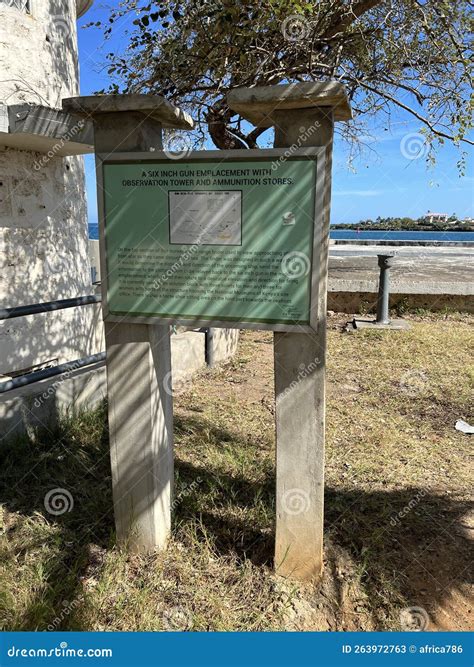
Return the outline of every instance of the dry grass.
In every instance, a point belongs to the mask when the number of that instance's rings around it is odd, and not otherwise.
[[[104,410],[69,420],[34,441],[24,439],[1,447],[0,584],[0,625],[6,629],[150,630],[399,629],[399,610],[415,604],[428,610],[433,628],[464,629],[470,626],[468,540],[474,524],[469,516],[469,437],[453,429],[456,418],[470,419],[474,373],[469,367],[474,341],[471,317],[419,317],[410,332],[343,334],[337,316],[330,319],[326,489],[326,565],[324,579],[318,587],[301,587],[281,580],[272,573],[274,502],[274,451],[271,334],[244,332],[237,359],[214,371],[204,371],[176,401],[176,495],[173,538],[166,552],[145,557],[115,549],[114,542],[106,424]],[[74,510],[55,518],[46,512],[43,504],[45,492],[54,487],[67,488],[74,498]],[[403,511],[415,497],[411,511]]]

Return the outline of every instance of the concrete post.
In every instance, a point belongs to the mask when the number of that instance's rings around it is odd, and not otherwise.
[[[171,521],[171,498],[173,478],[173,432],[172,397],[168,388],[171,375],[170,331],[167,325],[156,325],[105,322],[110,443],[114,506],[117,539],[134,549],[151,550],[164,547],[169,534]],[[192,120],[160,97],[141,95],[124,95],[75,98],[63,101],[63,108],[79,115],[91,117],[94,123],[96,153],[109,154],[115,152],[148,151],[162,148],[162,127],[191,128]],[[100,233],[103,234],[104,221],[100,220]]]
[[[393,255],[383,254],[378,254],[378,265],[380,268],[379,287],[378,292],[376,324],[390,324],[389,309],[390,281],[390,270],[393,260]]]
[[[275,147],[289,147],[301,141],[301,146],[326,146],[327,164],[323,243],[319,264],[321,286],[318,323],[318,331],[314,333],[274,333],[274,347],[276,418],[276,524],[275,565],[277,573],[303,580],[320,577],[323,565],[324,473],[325,417],[326,312],[327,266],[329,227],[330,185],[333,126],[332,112],[315,109],[297,109],[286,111],[276,111],[272,116],[275,122]],[[303,368],[308,369],[308,374],[301,380]],[[305,140],[309,128],[316,129]]]
[[[276,421],[276,524],[275,567],[278,574],[302,580],[316,579],[321,575],[323,564],[324,441],[325,417],[326,304],[332,144],[334,119],[347,120],[351,116],[343,87],[339,84],[292,84],[293,85],[246,89],[229,94],[229,106],[258,126],[275,126],[275,147],[326,147],[326,171],[322,241],[320,257],[313,258],[313,265],[319,273],[320,293],[318,308],[317,331],[310,333],[274,333]]]

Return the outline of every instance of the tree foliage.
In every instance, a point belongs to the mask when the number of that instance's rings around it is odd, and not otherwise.
[[[215,145],[221,149],[255,147],[262,129],[251,130],[226,104],[226,93],[233,87],[267,85],[292,82],[338,80],[346,86],[355,115],[355,121],[340,126],[349,138],[356,138],[368,117],[378,115],[388,127],[394,109],[399,108],[419,120],[429,146],[447,140],[472,143],[467,136],[472,124],[471,80],[469,42],[473,3],[468,0],[265,0],[195,0],[156,2],[141,0],[122,0],[118,9],[112,11],[105,33],[110,36],[127,14],[135,16],[127,50],[121,54],[109,54],[109,72],[119,79],[111,90],[127,92],[148,92],[160,94],[192,113],[202,131],[208,131]]]

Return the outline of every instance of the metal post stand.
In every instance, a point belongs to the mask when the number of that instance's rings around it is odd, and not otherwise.
[[[407,321],[400,319],[391,320],[389,312],[390,284],[390,269],[393,265],[394,253],[377,254],[380,269],[379,284],[377,302],[377,314],[375,320],[369,320],[356,318],[346,326],[346,330],[351,331],[370,328],[381,329],[407,330],[411,328]]]
[[[380,269],[379,286],[377,304],[377,312],[376,323],[379,325],[390,325],[389,306],[390,274],[390,269],[392,265],[393,255],[378,254],[378,265]]]

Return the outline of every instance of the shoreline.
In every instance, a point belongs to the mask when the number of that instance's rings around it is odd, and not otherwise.
[[[474,229],[467,229],[460,226],[452,227],[445,229],[425,227],[417,227],[389,228],[373,226],[368,227],[364,226],[358,226],[351,224],[345,225],[336,223],[336,224],[330,226],[330,229],[336,231],[350,231],[360,233],[366,232],[387,233],[402,233],[406,232],[433,233],[472,233],[474,236]]]

